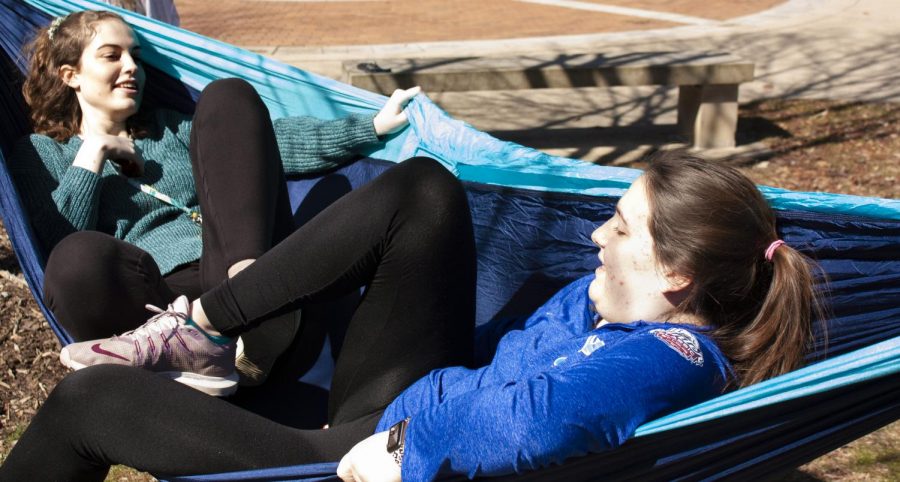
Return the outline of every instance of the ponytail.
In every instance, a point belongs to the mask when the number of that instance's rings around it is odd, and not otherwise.
[[[820,297],[815,288],[813,272],[814,266],[807,257],[787,245],[782,245],[773,251],[771,261],[762,261],[771,265],[771,281],[764,295],[758,311],[749,323],[732,334],[732,329],[721,329],[714,335],[723,350],[731,359],[736,373],[739,386],[747,386],[796,369],[802,366],[805,354],[813,349],[813,322],[815,318],[824,319],[824,310],[819,301]]]

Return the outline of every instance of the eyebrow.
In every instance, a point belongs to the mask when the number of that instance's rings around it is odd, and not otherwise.
[[[96,48],[98,51],[102,49],[107,47],[133,51],[137,50],[141,50],[141,46],[139,45],[132,46],[130,49],[123,49],[121,45],[115,44],[104,44]]]

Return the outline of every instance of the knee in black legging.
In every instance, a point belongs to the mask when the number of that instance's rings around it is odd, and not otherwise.
[[[73,296],[83,297],[89,294],[93,280],[101,280],[106,284],[111,274],[110,267],[118,262],[124,262],[126,255],[134,255],[141,263],[150,265],[148,269],[154,269],[155,263],[150,255],[115,238],[104,233],[93,231],[81,231],[69,235],[57,244],[51,252],[45,268],[44,291],[49,303]],[[128,248],[135,249],[132,254]]]
[[[109,336],[134,327],[124,321],[123,317],[134,318],[134,323],[145,318],[143,306],[147,303],[158,304],[170,296],[162,281],[158,266],[149,254],[137,247],[103,233],[92,231],[80,231],[67,236],[52,250],[45,269],[44,295],[47,305],[70,335],[79,340]],[[126,303],[126,298],[137,298],[129,311],[115,308]]]
[[[407,179],[404,183],[403,202],[413,206],[417,206],[431,214],[430,218],[437,220],[445,219],[449,216],[454,219],[462,215],[469,217],[467,200],[461,184],[458,179],[436,160],[425,157],[417,157],[404,161],[400,165]]]
[[[118,250],[116,239],[106,234],[95,231],[80,231],[69,235],[57,244],[51,252],[45,270],[45,279],[58,280],[62,282],[66,280],[77,280],[79,274],[89,273],[95,270],[99,270]]]
[[[204,88],[197,102],[195,117],[204,115],[210,112],[216,112],[220,107],[230,109],[237,104],[249,102],[252,108],[265,108],[258,94],[250,83],[242,79],[234,78],[227,78],[213,81]]]

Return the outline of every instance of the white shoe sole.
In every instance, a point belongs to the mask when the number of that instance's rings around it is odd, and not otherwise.
[[[218,397],[227,396],[232,394],[237,390],[239,377],[236,371],[233,371],[228,375],[224,377],[217,377],[202,375],[190,372],[170,371],[166,372],[150,372],[173,380],[207,394]],[[60,362],[65,366],[75,371],[85,368],[86,365],[75,362],[70,358],[67,350],[63,349],[60,353]]]

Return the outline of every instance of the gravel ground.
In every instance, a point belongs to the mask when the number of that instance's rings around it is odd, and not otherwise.
[[[739,167],[757,183],[803,191],[825,191],[900,199],[900,105],[826,101],[770,100],[742,106],[738,137],[739,144],[761,141],[772,150],[767,157],[741,161]],[[4,457],[50,391],[66,372],[56,359],[59,344],[36,306],[23,280],[5,232],[0,233],[0,384],[0,461]],[[801,467],[786,480],[900,480],[900,421]],[[119,469],[109,480],[152,480],[149,476]]]

